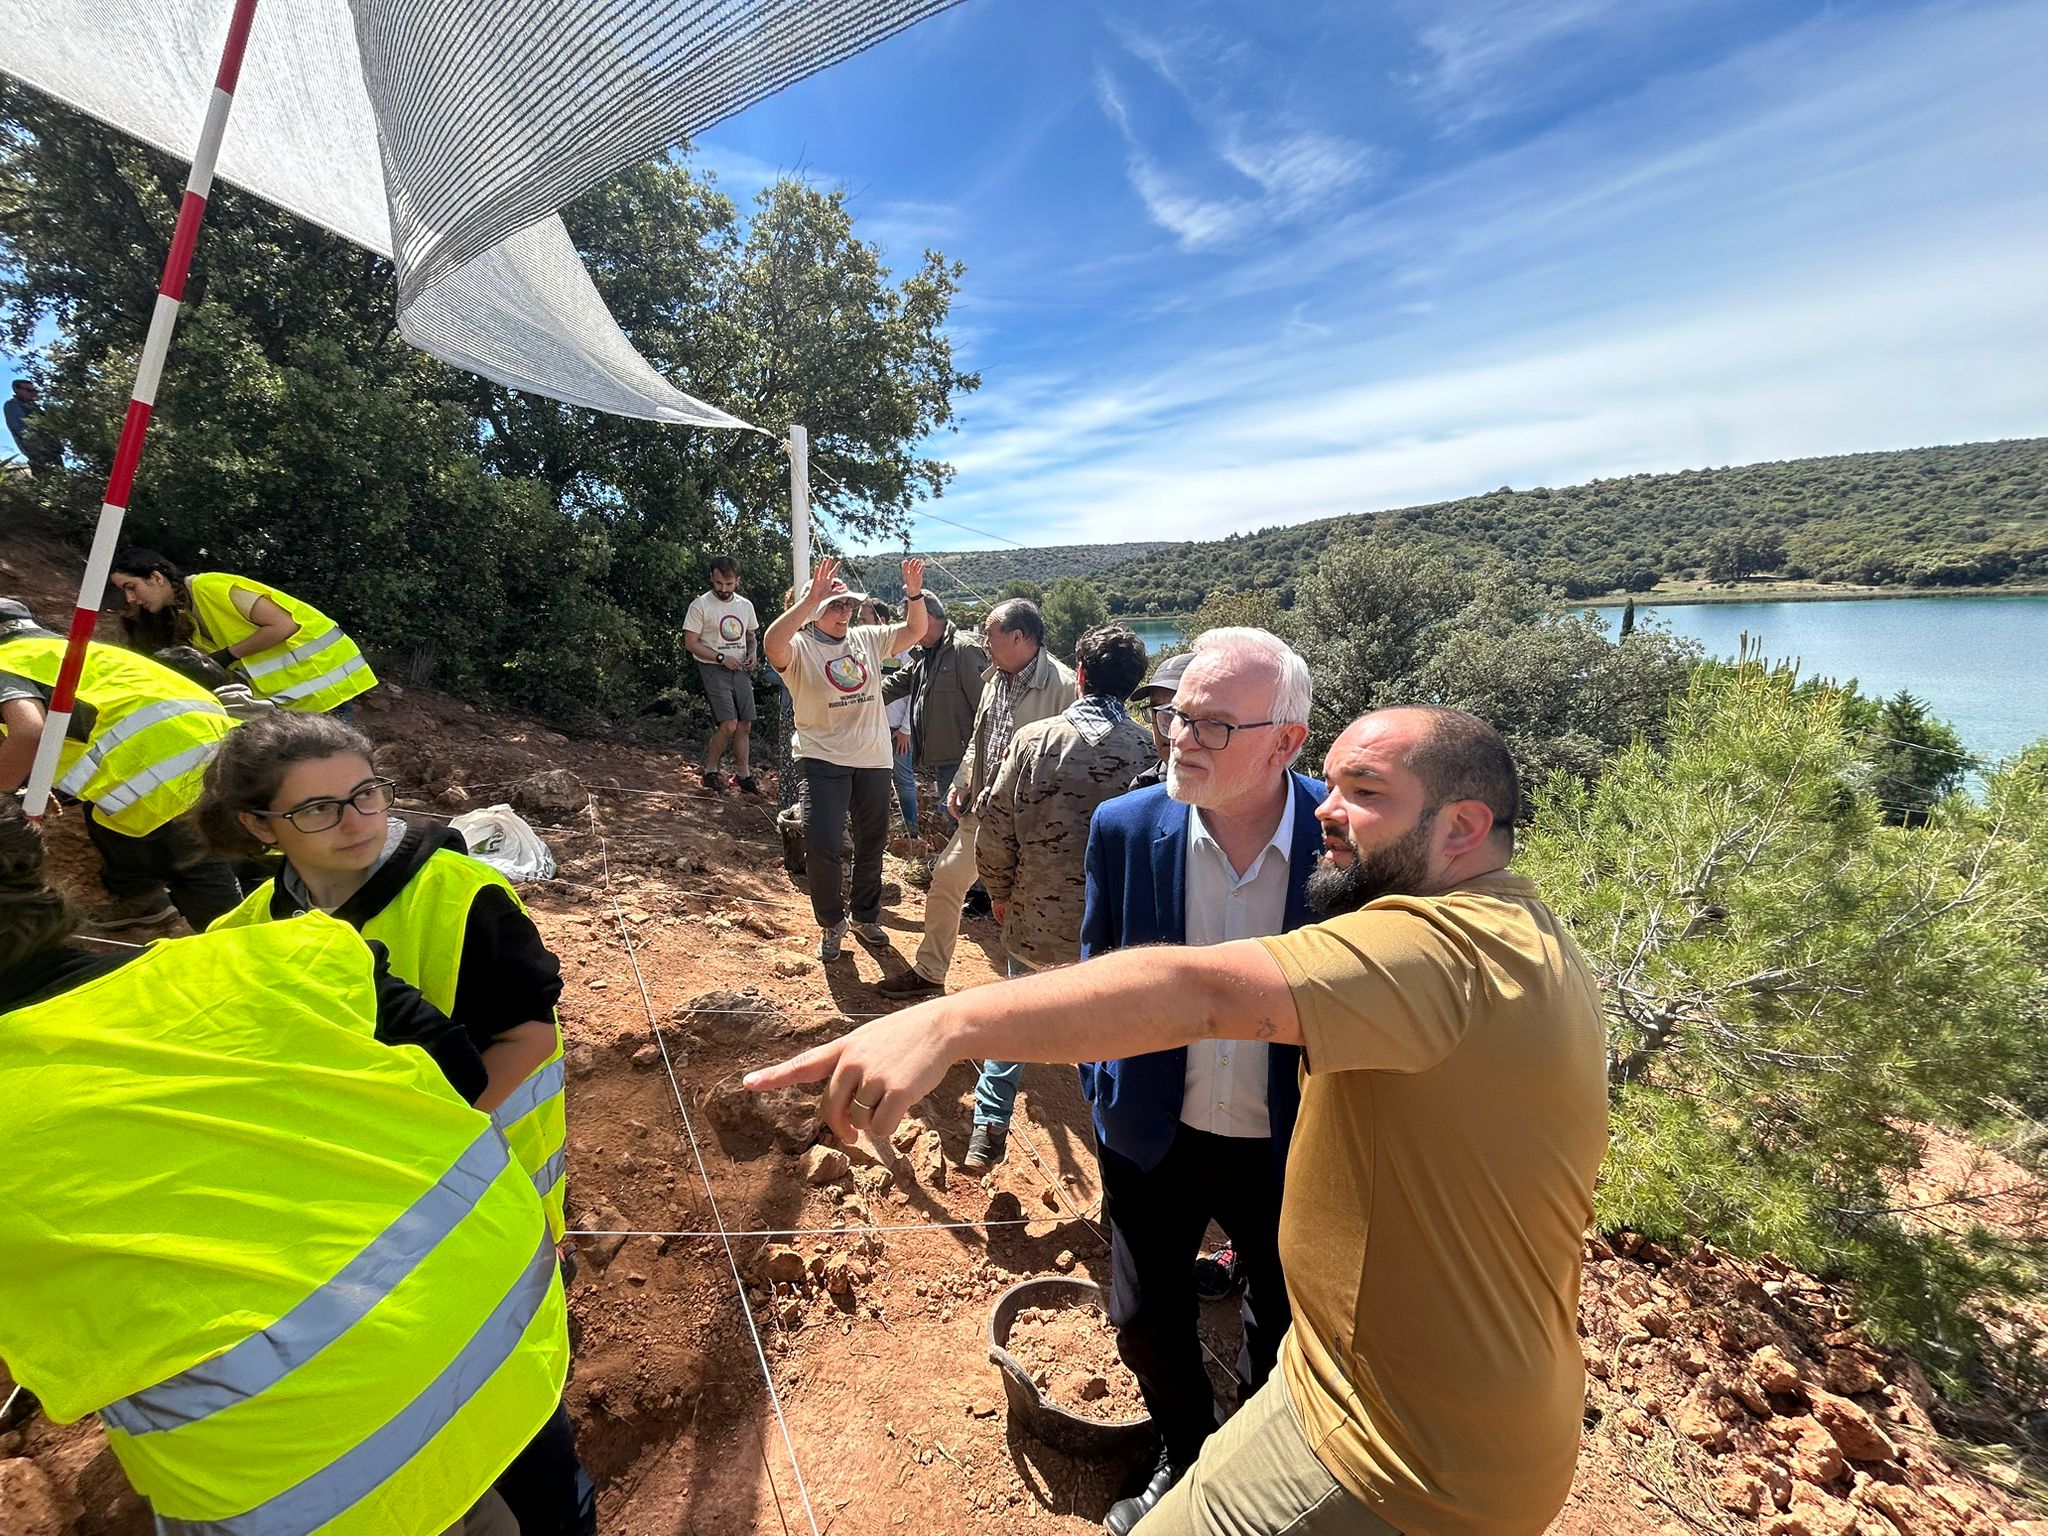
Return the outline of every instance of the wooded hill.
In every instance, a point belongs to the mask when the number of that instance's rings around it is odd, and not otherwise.
[[[1013,551],[942,558],[966,575],[961,560],[1000,560],[1000,583],[1017,577],[1045,585],[1062,575],[1087,575],[1113,614],[1179,614],[1193,611],[1212,590],[1275,589],[1291,607],[1297,580],[1335,543],[1368,535],[1445,549],[1470,562],[1493,556],[1572,599],[1651,590],[1661,584],[1772,578],[1882,586],[1987,586],[2048,579],[2048,439],[2026,439],[1606,479],[1568,488],[1503,489],[1461,500],[1266,529],[1219,540],[1171,544],[1084,571],[1074,562],[1088,550]],[[943,592],[955,586],[941,574],[934,583]]]
[[[919,551],[934,566],[933,587],[944,595],[978,593],[991,598],[1013,581],[1028,581],[1043,587],[1065,577],[1094,579],[1103,571],[1159,553],[1188,548],[1171,541],[1143,541],[1125,543],[961,551]],[[897,555],[862,555],[854,559],[867,590],[894,601],[902,587]]]

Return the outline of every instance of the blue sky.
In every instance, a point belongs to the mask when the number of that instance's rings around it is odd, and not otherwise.
[[[861,230],[906,271],[928,244],[969,265],[953,328],[961,359],[986,381],[934,448],[959,469],[933,514],[986,532],[919,521],[914,540],[927,548],[1205,536],[1340,513],[1624,473],[2048,433],[2048,6],[2032,0],[1921,4],[1876,0],[1298,0],[1260,6],[1187,0],[972,0],[719,126],[699,142],[700,157],[740,199],[788,171],[848,188]]]
[[[849,188],[862,231],[907,270],[927,244],[969,264],[954,336],[986,384],[936,446],[960,471],[933,513],[1024,543],[1191,537],[1516,486],[1574,483],[1597,476],[2048,432],[2048,7],[2035,3],[1906,4],[1728,0],[1423,0],[1255,6],[1183,0],[974,0],[713,130],[698,150],[738,197],[788,170]],[[939,549],[997,542],[926,521],[915,541]]]

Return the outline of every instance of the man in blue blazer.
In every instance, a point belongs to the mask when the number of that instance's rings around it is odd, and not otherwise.
[[[1185,1472],[1216,1425],[1212,1389],[1201,1358],[1194,1266],[1212,1218],[1229,1234],[1244,1287],[1241,1399],[1266,1381],[1291,1318],[1277,1250],[1282,1174],[1299,1101],[1297,1048],[1240,1041],[1222,1041],[1081,1067],[1083,1088],[1094,1109],[1113,1262],[1111,1312],[1121,1355],[1136,1376],[1164,1444],[1145,1489],[1111,1507],[1106,1528],[1124,1536]],[[1154,710],[1170,748],[1167,783],[1104,802],[1093,815],[1087,851],[1082,955],[1151,943],[1206,944],[1284,932],[1312,921],[1303,890],[1325,842],[1314,812],[1326,793],[1322,783],[1290,770],[1306,739],[1311,686],[1303,659],[1264,630],[1214,629],[1199,637],[1172,704]]]

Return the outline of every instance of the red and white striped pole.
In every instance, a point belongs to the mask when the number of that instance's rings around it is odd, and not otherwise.
[[[236,0],[212,95],[193,159],[90,553],[69,632],[67,651],[52,694],[44,728],[23,796],[27,817],[39,821],[43,815],[73,708],[88,641],[95,628],[150,420],[165,358],[174,330],[258,0]]]

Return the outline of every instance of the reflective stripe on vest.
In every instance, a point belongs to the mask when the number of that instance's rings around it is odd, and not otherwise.
[[[193,574],[187,582],[192,614],[205,650],[240,643],[259,631],[259,626],[236,606],[233,595],[238,588],[271,602],[297,625],[293,635],[267,650],[239,658],[237,665],[257,694],[281,707],[305,712],[336,708],[375,685],[376,677],[353,640],[326,614],[299,599],[251,578],[215,572]]]
[[[268,1389],[352,1328],[461,1223],[507,1163],[509,1153],[495,1128],[478,1136],[439,1180],[329,1280],[268,1327],[247,1337],[225,1352],[100,1410],[102,1419],[135,1436],[182,1427]]]
[[[338,644],[345,638],[339,626],[330,626],[327,630],[283,652],[244,663],[242,669],[251,681],[315,656],[319,652]]]
[[[133,711],[106,730],[93,736],[76,762],[59,778],[58,787],[74,797],[82,797],[82,791],[116,747],[150,727],[181,715],[216,713],[220,706],[195,699],[171,699],[153,703]]]
[[[512,1355],[550,1294],[559,1266],[553,1239],[544,1231],[530,1262],[457,1355],[411,1403],[375,1431],[318,1472],[245,1513],[223,1519],[194,1521],[157,1516],[158,1536],[295,1536],[316,1530],[353,1507],[400,1472],[423,1451]]]
[[[185,750],[166,761],[148,766],[132,774],[113,787],[101,792],[94,801],[95,806],[110,816],[127,809],[157,789],[169,787],[182,777],[204,768],[219,749],[216,741]]]
[[[565,1070],[563,1060],[558,1056],[532,1073],[492,1114],[492,1124],[502,1131],[508,1131],[513,1124],[564,1092]]]
[[[566,1171],[566,1149],[556,1151],[532,1176],[532,1182],[536,1191],[545,1201],[562,1182]]]
[[[234,723],[210,693],[148,657],[90,642],[78,685],[78,699],[93,710],[94,726],[86,742],[66,741],[56,787],[93,805],[95,819],[125,836],[142,837],[193,807],[202,792],[201,771]],[[0,641],[0,668],[53,689],[62,664],[67,642],[53,636],[34,635]]]
[[[272,690],[268,696],[275,702],[293,702],[310,697],[337,685],[354,674],[368,670],[368,663],[358,655],[350,658],[337,668],[307,681]]]

